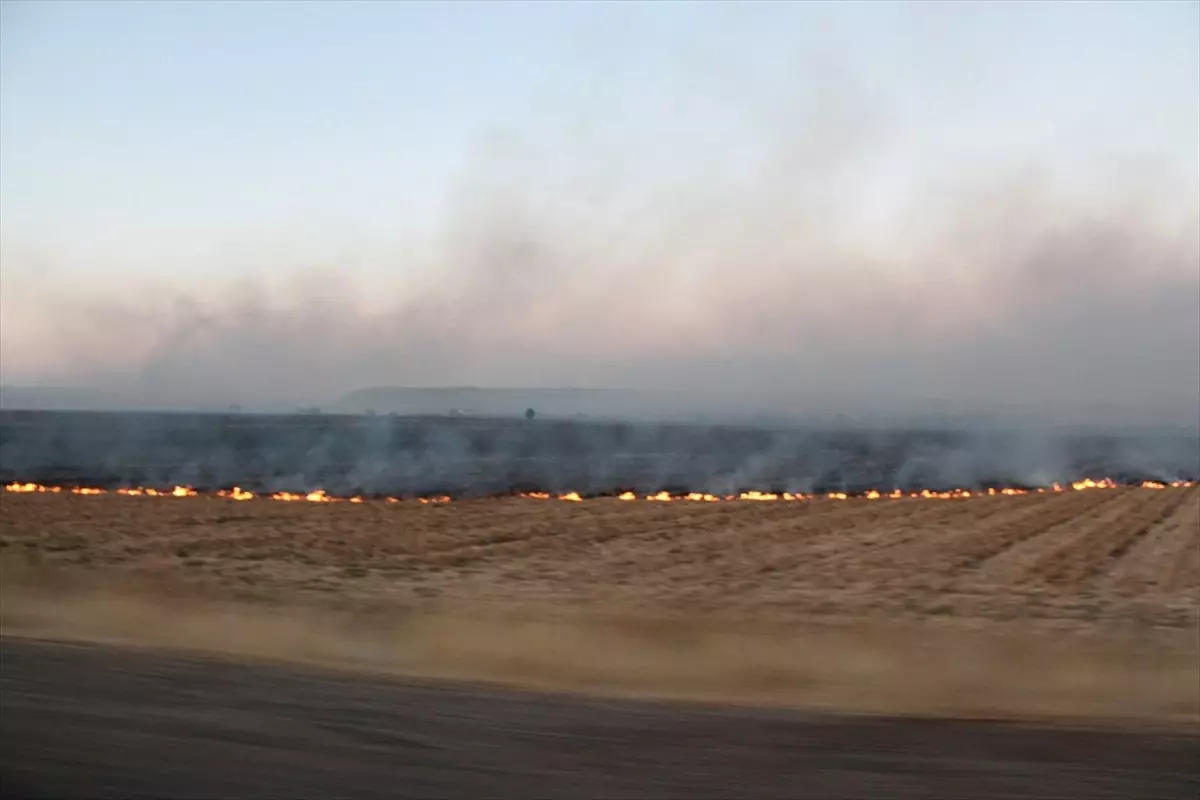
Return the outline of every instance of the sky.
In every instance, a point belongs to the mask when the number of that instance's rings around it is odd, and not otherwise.
[[[181,407],[225,401],[268,407],[326,402],[363,385],[585,386],[681,392],[695,404],[794,413],[1001,409],[1065,420],[1156,420],[1200,424],[1200,3],[574,2],[136,2],[3,0],[0,4],[0,380],[9,385],[106,386],[134,406]]]

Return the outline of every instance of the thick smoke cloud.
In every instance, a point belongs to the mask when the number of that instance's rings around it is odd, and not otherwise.
[[[274,230],[272,246],[238,251],[215,233],[179,244],[150,279],[133,282],[64,246],[36,251],[1,241],[0,373],[7,383],[31,377],[80,389],[66,404],[145,409],[333,407],[349,391],[372,386],[586,387],[630,390],[609,415],[648,418],[690,416],[758,418],[758,427],[623,425],[373,417],[25,416],[0,413],[1,479],[392,493],[690,489],[723,493],[743,489],[815,490],[1045,484],[1088,476],[1135,480],[1200,479],[1200,174],[1187,165],[1103,158],[1062,151],[1030,159],[964,155],[970,143],[946,141],[946,158],[930,158],[867,82],[839,68],[833,46],[784,80],[731,69],[727,59],[690,61],[692,95],[665,95],[661,108],[638,105],[613,125],[515,133],[483,141],[427,230],[399,218],[391,242],[348,243],[348,258],[315,257]],[[193,256],[205,249],[224,252],[245,277],[216,279],[232,271]],[[1119,429],[1106,437],[1062,429],[1094,425]],[[768,427],[763,418],[820,424]]]
[[[901,191],[891,186],[893,216],[873,220],[882,165],[904,162],[904,137],[892,130],[886,106],[844,74],[793,100],[769,92],[731,108],[750,131],[729,139],[701,129],[688,141],[639,140],[639,120],[625,141],[515,136],[490,142],[447,196],[446,212],[426,237],[403,238],[358,259],[361,269],[312,262],[294,251],[245,255],[248,277],[228,283],[186,273],[187,258],[164,262],[159,283],[109,286],[99,270],[91,283],[62,285],[6,252],[3,363],[37,366],[57,383],[98,388],[109,404],[148,408],[325,406],[363,385],[583,386],[670,394],[670,400],[645,405],[647,417],[675,409],[694,412],[893,419],[922,414],[1001,418],[1019,423],[1200,425],[1200,176],[1168,163],[1160,170],[1102,160],[1069,174],[1037,163],[957,158],[944,164],[922,162]],[[754,82],[729,80],[697,90],[710,101],[730,102],[729,88]]]
[[[423,419],[403,417],[84,414],[28,414],[5,412],[0,413],[0,481],[96,486],[193,486],[200,489],[237,486],[257,492],[325,490],[336,494],[477,496],[527,490],[608,494],[632,489],[642,493],[699,491],[726,494],[749,490],[808,492],[1041,486],[1103,476],[1120,482],[1200,480],[1200,439],[1195,435],[1072,435],[1003,431],[979,432],[892,430],[847,431],[830,428],[660,425],[557,421]]]
[[[52,292],[46,314],[56,319],[40,346],[63,383],[105,385],[133,407],[190,406],[229,402],[268,407],[323,404],[364,385],[594,386],[683,393],[694,411],[899,416],[923,410],[996,414],[1066,423],[1196,423],[1200,412],[1200,217],[1156,208],[1158,197],[1132,209],[1124,197],[1078,204],[1043,191],[1017,198],[1003,189],[956,195],[923,241],[894,239],[861,247],[828,234],[840,220],[779,208],[756,192],[729,187],[722,203],[669,204],[627,224],[626,236],[576,226],[551,209],[522,211],[519,200],[489,199],[450,228],[445,258],[426,266],[419,283],[376,286],[358,276],[297,270],[283,291],[249,281],[196,294],[131,290],[107,301],[75,288]]]

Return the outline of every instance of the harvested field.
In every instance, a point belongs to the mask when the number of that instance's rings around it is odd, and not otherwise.
[[[10,574],[31,570],[109,581],[163,581],[218,596],[305,599],[345,606],[548,608],[659,616],[704,614],[707,618],[785,621],[872,617],[1034,623],[1058,627],[1194,628],[1200,620],[1200,486],[1153,491],[1134,488],[944,500],[816,500],[803,503],[626,503],[611,498],[571,504],[517,498],[462,501],[443,505],[407,503],[320,504],[234,501],[210,497],[165,498],[5,494],[0,502],[0,545]]]

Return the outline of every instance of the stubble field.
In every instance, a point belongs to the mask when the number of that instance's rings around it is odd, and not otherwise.
[[[415,502],[312,503],[201,497],[167,498],[6,493],[0,499],[5,630],[15,632],[188,647],[434,677],[492,680],[519,685],[880,711],[992,715],[1116,717],[1194,720],[1200,711],[1196,631],[1200,618],[1200,486],[1164,489],[1120,488],[947,499],[819,499],[800,502],[626,502],[613,498],[570,502],[517,498],[422,504]]]
[[[571,607],[656,615],[697,614],[731,619],[788,620],[871,615],[1024,622],[1083,627],[1132,625],[1187,629],[1200,620],[1200,486],[1155,491],[1133,488],[942,500],[917,498],[714,503],[593,500],[578,503],[514,498],[435,504],[239,502],[213,497],[164,498],[6,494],[0,502],[0,543],[7,564],[140,580],[168,580],[200,590],[252,597],[306,598],[344,604],[381,602],[408,608],[455,605]]]

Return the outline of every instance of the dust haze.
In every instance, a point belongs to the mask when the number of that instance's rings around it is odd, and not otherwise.
[[[216,280],[164,262],[159,280],[136,286],[107,284],[98,270],[91,285],[64,285],[53,277],[54,252],[4,258],[6,382],[86,387],[85,396],[133,409],[219,407],[231,403],[263,410],[325,404],[364,386],[582,387],[640,392],[659,400],[621,413],[655,415],[665,410],[798,417],[833,414],[888,419],[931,413],[1067,424],[1200,425],[1200,175],[1176,164],[1115,158],[1086,165],[1083,181],[1056,168],[1053,158],[926,164],[902,191],[897,214],[872,219],[880,163],[904,156],[885,109],[848,80],[783,103],[783,88],[741,121],[755,129],[755,151],[734,150],[718,136],[698,134],[649,177],[637,165],[656,159],[653,145],[631,134],[624,148],[600,147],[587,137],[550,136],[551,150],[517,132],[483,142],[456,186],[447,187],[439,224],[411,238],[397,219],[397,239],[346,266],[292,251],[246,255],[262,279]]]

